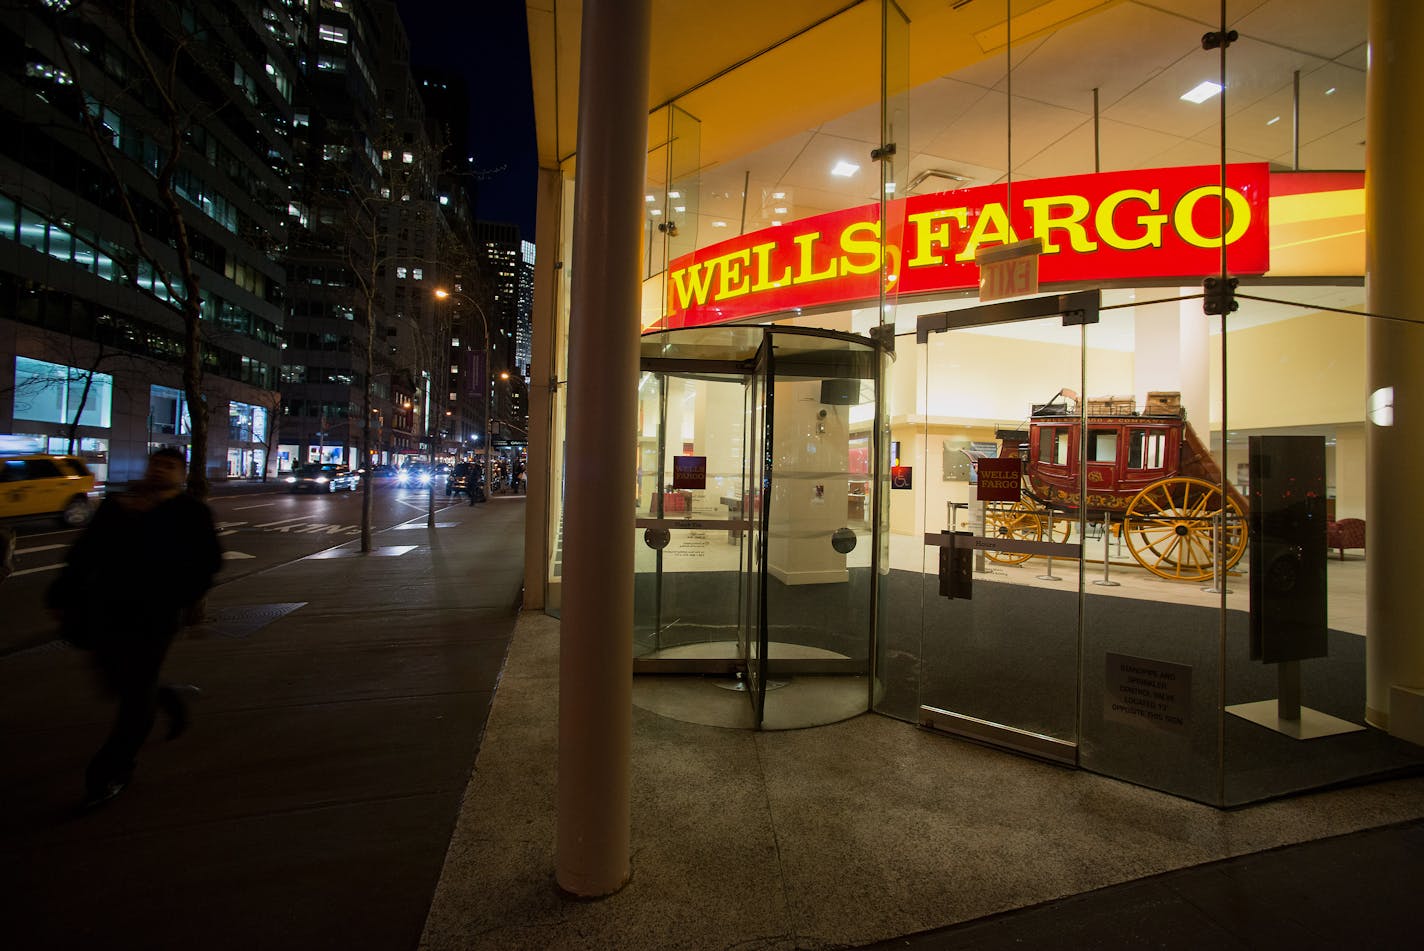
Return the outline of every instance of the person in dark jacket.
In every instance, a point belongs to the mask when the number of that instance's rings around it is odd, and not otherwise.
[[[151,731],[160,705],[170,719],[169,738],[177,737],[188,725],[188,713],[182,694],[197,688],[158,685],[161,666],[187,612],[202,599],[223,561],[209,507],[184,491],[186,467],[182,452],[166,448],[152,453],[142,481],[125,493],[106,498],[69,553],[65,568],[49,592],[49,606],[57,613],[67,639],[92,651],[102,681],[119,703],[110,735],[88,764],[84,805],[89,808],[115,798],[131,780],[136,756]]]

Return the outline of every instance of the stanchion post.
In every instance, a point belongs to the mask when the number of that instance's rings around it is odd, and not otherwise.
[[[1121,586],[1118,582],[1110,580],[1109,574],[1110,552],[1109,548],[1112,523],[1110,515],[1105,513],[1103,527],[1103,575],[1102,579],[1094,581],[1094,585],[1105,586]]]
[[[1053,574],[1053,558],[1050,554],[1047,558],[1045,574],[1037,576],[1038,580],[1053,581],[1058,581],[1063,579]],[[1048,540],[1052,543],[1054,536],[1054,522],[1053,513],[1050,508],[1048,511],[1047,520],[1048,531],[1047,532]]]

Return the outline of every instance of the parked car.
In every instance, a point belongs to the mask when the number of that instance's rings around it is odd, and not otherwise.
[[[370,477],[383,480],[394,479],[397,475],[397,471],[396,467],[389,465],[374,465],[370,471]]]
[[[331,463],[319,463],[301,466],[285,479],[292,492],[311,491],[321,491],[333,493],[341,489],[355,491],[360,484],[360,475],[345,466]]]
[[[479,467],[473,463],[463,462],[454,465],[447,476],[445,491],[447,497],[454,495],[463,494],[475,501],[484,501],[484,493],[480,476]]]
[[[86,523],[94,510],[89,495],[94,489],[95,477],[83,460],[78,457],[42,454],[25,454],[0,457],[0,518],[18,518],[40,516],[55,516],[68,526],[77,527]]]

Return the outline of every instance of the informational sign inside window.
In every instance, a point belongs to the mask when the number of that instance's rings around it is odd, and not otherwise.
[[[906,466],[891,466],[891,488],[908,490],[913,489],[913,468]]]
[[[1104,698],[1104,716],[1106,720],[1147,728],[1182,734],[1189,730],[1192,667],[1160,661],[1117,654],[1107,653]]]
[[[977,482],[977,497],[979,501],[1011,502],[1018,501],[1021,495],[1022,460],[1016,456],[1006,457],[984,458],[976,460]]]
[[[673,489],[706,489],[706,456],[682,455],[674,457]]]

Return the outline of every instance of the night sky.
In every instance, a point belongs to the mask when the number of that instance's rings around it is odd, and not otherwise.
[[[525,0],[396,0],[410,39],[412,65],[442,68],[462,74],[468,83],[471,103],[470,122],[470,151],[481,174],[476,215],[480,220],[516,223],[524,240],[534,240],[535,197],[537,165],[526,21]]]

